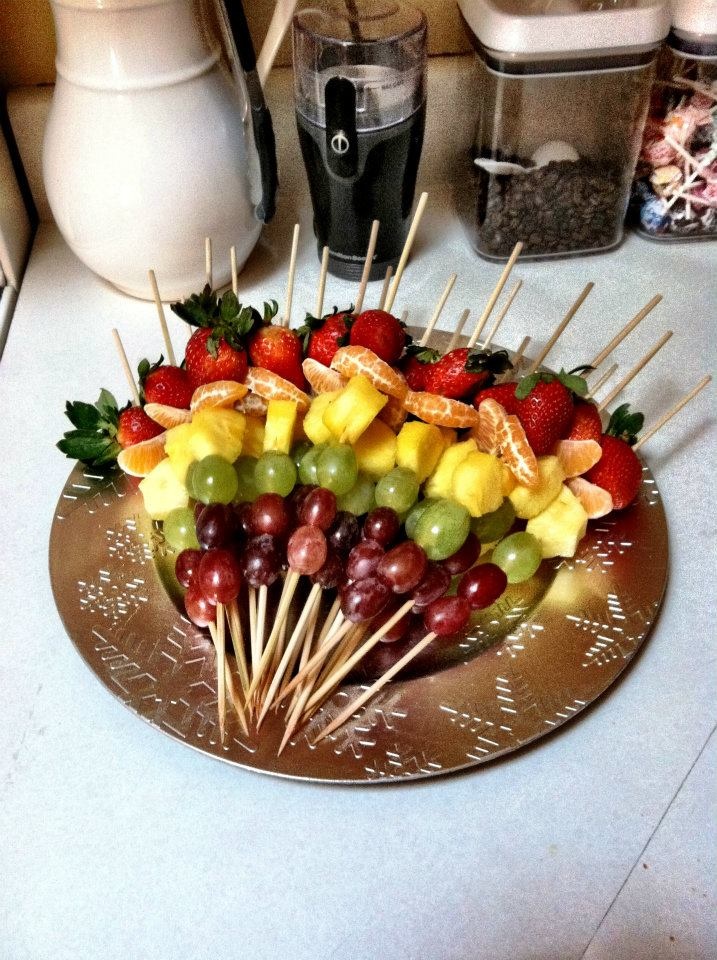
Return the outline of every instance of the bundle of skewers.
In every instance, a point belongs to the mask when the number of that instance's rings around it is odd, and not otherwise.
[[[395,275],[387,271],[377,309],[363,309],[379,224],[373,226],[355,305],[351,310],[323,313],[329,250],[324,249],[314,310],[298,333],[290,325],[300,227],[294,229],[284,309],[277,323],[278,304],[264,304],[264,314],[239,302],[236,260],[232,253],[232,289],[220,297],[212,289],[211,242],[205,244],[207,287],[173,309],[191,328],[182,366],[177,365],[155,276],[149,273],[169,364],[141,364],[137,385],[117,331],[112,331],[134,400],[120,411],[106,390],[96,404],[68,404],[66,412],[75,426],[58,445],[68,455],[100,467],[115,460],[126,473],[139,477],[146,509],[176,553],[175,572],[189,620],[209,632],[215,648],[218,715],[221,739],[225,740],[229,703],[245,736],[260,730],[270,710],[282,713],[286,724],[279,753],[382,642],[401,652],[387,668],[317,734],[314,744],[333,733],[433,643],[451,643],[512,584],[532,578],[543,559],[574,554],[590,520],[630,506],[637,494],[643,472],[635,451],[709,384],[706,376],[637,440],[643,419],[623,404],[605,429],[601,415],[667,343],[670,330],[597,402],[595,396],[614,377],[617,365],[605,366],[614,351],[663,299],[655,296],[578,372],[551,374],[542,366],[594,287],[588,283],[531,361],[527,336],[512,355],[491,346],[522,285],[516,281],[491,325],[487,327],[522,251],[517,243],[463,348],[457,345],[471,314],[464,310],[443,356],[431,347],[436,328],[457,279],[450,276],[419,340],[412,343],[401,320],[391,313],[428,198],[422,194]]]

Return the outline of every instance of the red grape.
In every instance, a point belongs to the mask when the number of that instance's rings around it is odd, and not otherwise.
[[[399,516],[394,510],[388,507],[377,507],[368,514],[364,521],[362,535],[364,539],[376,541],[386,549],[397,537],[401,525]]]
[[[282,555],[275,540],[267,535],[251,539],[243,551],[241,559],[241,567],[244,578],[251,587],[269,586],[275,582],[279,575],[282,563]]]
[[[287,556],[291,570],[301,574],[310,575],[316,573],[323,565],[327,556],[327,545],[325,535],[315,526],[304,525],[299,527],[294,531],[289,539],[287,547]]]
[[[359,539],[360,534],[358,518],[348,511],[338,511],[332,524],[327,533],[327,539],[329,546],[343,554],[348,554]]]
[[[216,610],[215,606],[203,593],[198,583],[195,581],[190,584],[184,596],[184,604],[187,615],[192,622],[200,627],[205,627],[214,622],[216,617]]]
[[[291,518],[289,510],[284,500],[278,493],[264,493],[259,495],[251,506],[249,517],[249,522],[252,536],[267,534],[274,537],[281,537],[287,532]]]
[[[205,552],[202,556],[198,570],[198,583],[205,596],[211,601],[227,604],[238,596],[241,586],[241,573],[238,561],[231,551],[224,549],[213,549]]]
[[[342,558],[336,553],[330,552],[321,568],[311,576],[312,583],[318,584],[324,589],[334,589],[344,578],[344,568]]]
[[[411,540],[406,540],[386,553],[380,560],[376,569],[377,575],[389,585],[394,593],[400,594],[410,591],[420,583],[426,570],[427,560],[424,550],[417,544]]]
[[[444,595],[450,586],[451,577],[441,564],[434,562],[428,562],[424,576],[413,592],[414,605],[413,611],[417,613],[424,609],[435,600]]]
[[[470,606],[467,600],[459,596],[443,597],[432,602],[423,613],[424,624],[427,631],[435,633],[439,636],[448,636],[457,632],[467,625],[470,615]]]
[[[384,555],[384,550],[376,541],[368,540],[362,540],[352,548],[347,559],[346,572],[348,580],[361,580],[374,574],[379,562]]]
[[[481,544],[474,534],[470,532],[463,544],[457,551],[447,558],[441,561],[441,565],[446,569],[451,576],[455,576],[464,572],[474,565],[479,556]]]
[[[485,563],[477,566],[466,572],[461,579],[458,585],[457,593],[467,601],[472,609],[483,609],[494,603],[506,589],[508,581],[505,572],[494,563]]]
[[[391,593],[388,587],[376,577],[369,577],[347,585],[341,590],[341,609],[345,618],[355,623],[367,620],[381,612],[390,600]]]
[[[196,522],[196,532],[198,541],[203,549],[219,548],[228,546],[237,534],[237,520],[233,509],[229,506],[217,503],[205,506],[199,515]]]
[[[394,624],[384,636],[381,641],[383,643],[393,643],[403,638],[409,630],[412,620],[412,614],[410,610]],[[400,605],[400,601],[396,600],[388,605],[381,613],[373,618],[370,627],[370,632],[373,633],[381,628],[397,611]]]
[[[189,548],[180,552],[177,556],[175,562],[175,576],[180,585],[187,588],[197,572],[199,561],[202,555],[201,551],[193,548]]]
[[[241,534],[248,539],[253,536],[251,519],[252,517],[252,508],[253,504],[249,502],[244,502],[237,507],[235,513],[238,529]]]
[[[314,526],[325,531],[330,527],[336,515],[336,495],[329,489],[318,487],[310,490],[299,508],[298,515],[300,523]]]

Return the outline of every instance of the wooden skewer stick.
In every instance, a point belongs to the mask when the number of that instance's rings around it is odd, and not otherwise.
[[[523,243],[519,240],[515,245],[511,254],[488,301],[484,310],[478,320],[476,327],[467,344],[469,348],[473,347],[477,341],[500,295],[523,248]]]
[[[523,280],[518,280],[510,292],[504,305],[498,315],[493,325],[482,344],[480,349],[485,350],[490,345],[497,331],[510,308],[522,285]]]
[[[211,237],[205,237],[205,281],[211,290],[213,287],[212,251]]]
[[[289,711],[290,719],[298,720],[303,712],[303,708],[312,692],[316,683],[334,663],[344,650],[349,649],[349,653],[353,652],[353,643],[354,631],[349,631],[345,635],[344,642],[334,647],[333,652],[322,661],[297,688],[295,696],[292,700],[292,705]],[[325,634],[325,638],[317,643],[315,653],[325,645],[332,644],[334,636],[344,622],[343,613],[335,621],[331,629]],[[294,716],[294,706],[297,699],[301,699],[301,708]],[[277,705],[281,698],[277,698]]]
[[[333,720],[325,727],[313,742],[313,747],[339,727],[390,681],[398,672],[425,649],[436,637],[435,633],[429,632],[417,645],[410,650]]]
[[[589,294],[594,286],[594,282],[588,282],[578,297],[559,324],[543,349],[534,361],[528,371],[528,375],[535,373],[544,361],[565,329]]]
[[[210,631],[215,648],[216,656],[217,696],[218,713],[221,743],[224,744],[226,720],[226,681],[225,668],[226,660],[223,604],[217,604],[216,617],[216,624],[211,625],[214,629]]]
[[[283,692],[276,697],[275,703],[279,703],[312,673],[314,669],[318,668],[344,638],[354,625],[351,621],[344,621],[336,631],[328,635],[305,666],[292,680],[286,687]]]
[[[140,400],[139,393],[137,389],[122,341],[116,328],[112,328],[112,334],[120,361],[132,396],[134,406],[140,406]]]
[[[305,666],[311,654],[313,646],[313,642],[316,636],[316,629],[321,608],[321,597],[316,603],[305,632],[299,659],[298,668],[300,671]],[[291,664],[285,673],[280,690],[281,694],[288,683],[294,668],[295,664]],[[296,690],[289,709],[292,709],[295,702],[301,690]]]
[[[531,336],[525,336],[522,340],[514,359],[513,362],[515,373],[519,370],[523,362],[525,353],[531,341]]]
[[[332,673],[336,674],[356,652],[361,644],[367,631],[367,624],[359,624],[347,635],[346,642],[338,648],[319,674],[314,686],[318,683],[322,688]],[[337,679],[315,704],[310,705],[305,703],[303,712],[298,719],[299,724],[307,723],[316,712],[332,697],[341,682]]]
[[[361,312],[368,282],[376,246],[378,233],[380,224],[378,220],[373,220],[365,260],[354,310],[357,315]]]
[[[226,607],[227,617],[229,624],[231,637],[237,663],[238,672],[244,696],[246,696],[249,685],[248,667],[246,659],[246,654],[240,616],[237,601],[233,600]]]
[[[300,574],[293,570],[289,570],[285,580],[279,601],[273,626],[263,650],[261,659],[252,679],[247,696],[250,700],[257,689],[273,656],[282,626],[288,613],[291,602],[300,578]],[[261,590],[267,588],[260,588],[260,606],[261,604]]]
[[[426,346],[449,296],[457,279],[457,273],[453,273],[449,278],[438,302],[431,318],[422,336],[418,342],[419,346],[424,347]]]
[[[380,310],[384,310],[390,282],[393,272],[393,268],[390,264],[386,270],[379,301],[378,308]]]
[[[314,316],[318,318],[322,316],[326,282],[328,270],[329,254],[329,246],[324,246],[323,248],[316,303]]]
[[[299,240],[300,226],[298,223],[294,225],[289,267],[287,282],[286,303],[282,325],[286,327],[290,327],[294,284]]]
[[[455,348],[462,333],[471,311],[470,308],[465,308],[462,312],[459,318],[456,329],[453,334],[446,349],[446,353],[450,352]]]
[[[256,632],[257,608],[257,589],[249,586],[248,591],[249,623],[250,631],[250,647],[251,671],[253,676],[261,654],[258,648]]]
[[[633,450],[637,450],[680,411],[710,383],[712,379],[711,375],[706,375],[694,388],[663,415],[638,441],[633,447]]]
[[[410,310],[406,309],[401,312],[400,322],[404,325],[408,322],[409,311]]]
[[[225,660],[225,680],[226,688],[243,732],[246,736],[250,735],[242,703],[235,685],[228,657]]]
[[[391,288],[386,301],[385,310],[390,312],[394,302],[417,232],[419,226],[428,201],[428,193],[424,192],[420,196],[399,261]]]
[[[168,360],[172,366],[176,366],[176,360],[170,338],[163,306],[160,295],[154,270],[149,270],[148,274],[158,315],[160,325]]]
[[[663,299],[661,294],[657,294],[639,311],[596,356],[589,365],[595,368],[599,367],[604,361],[614,350],[635,328]]]
[[[611,403],[668,341],[673,335],[673,331],[667,331],[643,358],[628,372],[620,383],[597,405],[598,411],[601,411]]]
[[[595,394],[614,374],[618,368],[618,363],[613,363],[608,369],[590,389],[586,395],[586,399],[591,399]]]
[[[231,285],[233,293],[236,295],[238,294],[238,276],[237,261],[236,248],[233,244],[230,248]]]

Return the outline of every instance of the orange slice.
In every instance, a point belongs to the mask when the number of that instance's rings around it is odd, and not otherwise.
[[[191,398],[190,408],[193,413],[200,409],[209,407],[220,408],[231,408],[248,394],[248,389],[246,384],[231,380],[219,380],[198,386]]]
[[[145,413],[153,420],[165,428],[169,429],[177,425],[190,422],[192,418],[192,414],[190,410],[157,403],[146,403],[144,407]]]
[[[384,393],[402,400],[407,395],[407,385],[404,377],[400,373],[369,349],[361,346],[354,345],[339,348],[331,361],[331,368],[348,378],[359,375],[363,375],[371,382],[374,387]]]
[[[243,413],[248,416],[262,419],[266,416],[268,408],[268,402],[257,394],[250,392],[235,405],[236,410]]]
[[[395,397],[390,396],[384,406],[376,416],[389,426],[396,434],[407,420],[407,412],[402,402]]]
[[[281,400],[289,400],[297,403],[298,409],[302,411],[308,410],[312,399],[292,383],[267,369],[259,367],[250,367],[246,377],[246,384],[249,389],[267,401],[272,399]]]
[[[592,439],[573,440],[567,439],[559,441],[556,445],[554,452],[558,459],[566,478],[578,477],[586,472],[600,460],[602,453],[602,449],[599,443]]]
[[[478,410],[479,423],[471,430],[471,435],[476,441],[481,451],[494,455],[499,455],[501,444],[501,430],[507,415],[505,408],[493,398],[487,398],[480,403]]]
[[[513,415],[507,415],[500,429],[500,453],[501,457],[520,484],[529,487],[536,487],[540,481],[537,459],[528,442],[524,429],[517,416]]]
[[[141,477],[146,477],[165,456],[164,448],[166,434],[162,433],[148,440],[124,448],[117,457],[117,463],[124,472],[132,476]]]
[[[610,513],[613,508],[613,500],[611,494],[602,488],[580,477],[567,480],[566,484],[588,514],[589,519],[597,519]]]
[[[408,391],[404,400],[404,406],[407,411],[423,421],[443,427],[458,428],[477,426],[479,419],[478,412],[471,406],[462,402],[433,393]]]
[[[306,358],[301,365],[305,376],[312,389],[316,394],[320,394],[341,389],[346,385],[347,379],[339,373],[320,363],[312,358]]]

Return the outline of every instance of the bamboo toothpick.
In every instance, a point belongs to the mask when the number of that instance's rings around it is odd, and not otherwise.
[[[230,256],[231,282],[232,290],[236,297],[238,293],[238,276],[237,261],[236,248],[233,244],[230,248]]]
[[[694,388],[664,414],[638,441],[633,447],[633,450],[637,450],[670,420],[679,412],[711,382],[712,378],[710,375],[706,375]]]
[[[154,270],[149,270],[148,274],[162,334],[169,363],[173,366],[176,366],[176,360],[170,338],[163,306],[160,295]]]
[[[618,363],[613,363],[608,369],[590,389],[586,395],[586,399],[592,398],[595,394],[614,374],[618,368]]]
[[[528,375],[535,373],[544,361],[565,329],[589,294],[594,286],[594,282],[588,282],[557,327],[550,339],[534,361],[528,371]]]
[[[436,637],[435,633],[429,631],[417,645],[410,650],[333,720],[325,727],[313,742],[313,747],[339,727],[347,720],[390,681],[398,672],[425,649]]]
[[[421,195],[400,257],[395,276],[390,291],[386,300],[385,310],[390,312],[394,303],[400,282],[409,257],[428,199],[428,193],[424,191]]]
[[[292,680],[276,698],[274,702],[278,704],[313,672],[315,668],[319,668],[326,659],[354,625],[351,621],[344,621],[336,631],[329,633],[323,643],[319,644],[318,648],[305,666]]]
[[[457,273],[453,273],[449,278],[447,283],[435,308],[432,316],[422,336],[418,342],[418,346],[425,347],[427,344],[450,294],[457,279]]]
[[[298,223],[294,225],[289,267],[287,282],[286,303],[282,325],[286,327],[290,327],[294,284],[299,240],[300,226]]]
[[[379,300],[378,309],[382,311],[385,307],[390,282],[393,272],[393,268],[390,264],[386,270]]]
[[[244,711],[243,705],[236,689],[228,657],[225,660],[225,680],[226,688],[243,732],[248,737],[249,731]]]
[[[229,625],[231,638],[235,653],[239,676],[244,696],[246,696],[249,685],[248,667],[246,659],[246,654],[240,616],[237,601],[233,600],[226,607],[227,617]]]
[[[213,287],[212,251],[212,243],[210,237],[205,237],[205,281],[211,290]]]
[[[226,680],[225,667],[226,659],[223,604],[217,604],[216,623],[210,625],[210,632],[215,647],[216,657],[217,695],[218,714],[221,744],[224,744],[226,720]]]
[[[280,631],[284,623],[288,610],[299,580],[300,574],[293,570],[289,570],[284,582],[273,625],[263,650],[260,662],[252,678],[247,697],[249,701],[261,682],[274,654]],[[262,599],[261,590],[266,588],[260,588],[260,605]]]
[[[637,313],[593,359],[590,364],[593,368],[599,367],[602,363],[642,320],[660,303],[663,298],[661,294],[657,294],[643,307]]]
[[[514,371],[518,372],[523,363],[525,353],[531,341],[531,336],[525,336],[521,342],[517,352],[513,361]]]
[[[643,358],[628,372],[620,383],[597,405],[598,411],[601,411],[610,404],[646,365],[667,342],[673,335],[673,331],[667,331]]]
[[[380,224],[378,220],[373,220],[365,260],[354,310],[356,315],[361,312],[368,282],[376,246],[378,233]]]
[[[523,241],[518,241],[515,245],[511,254],[488,301],[484,310],[479,318],[475,329],[468,342],[467,346],[471,348],[474,346],[481,334],[503,289],[518,258],[523,248]]]
[[[446,353],[451,352],[456,346],[462,333],[471,311],[468,307],[462,311],[455,330],[450,340],[446,349]]]
[[[498,315],[493,325],[481,346],[481,349],[484,350],[490,345],[497,331],[510,308],[522,285],[523,281],[519,279],[510,292],[505,304]]]
[[[127,357],[121,338],[116,328],[112,328],[112,334],[118,354],[132,397],[134,406],[140,406],[140,397]]]
[[[329,246],[323,246],[320,272],[314,316],[318,318],[322,316],[326,282],[328,270],[329,254]]]

